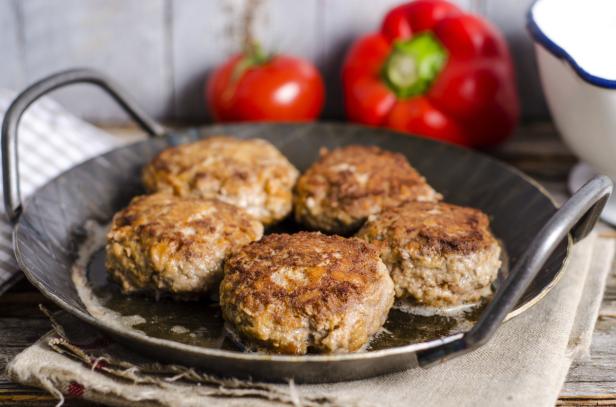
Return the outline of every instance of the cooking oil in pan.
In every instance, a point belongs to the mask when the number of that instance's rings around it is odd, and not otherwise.
[[[122,329],[129,329],[148,336],[204,347],[242,351],[241,347],[233,340],[225,327],[220,308],[215,298],[207,298],[194,302],[181,302],[166,298],[157,299],[139,295],[127,296],[121,293],[120,287],[109,278],[105,266],[104,238],[106,227],[92,224],[86,226],[91,233],[84,243],[73,272],[73,278],[81,298],[91,314],[98,318],[105,318],[109,322],[122,325]],[[374,337],[365,349],[369,351],[401,346],[428,341],[468,330],[476,322],[487,301],[480,303],[446,310],[422,307],[399,301],[391,310],[384,326]],[[503,256],[501,269],[495,287],[499,286],[507,272],[507,258]]]

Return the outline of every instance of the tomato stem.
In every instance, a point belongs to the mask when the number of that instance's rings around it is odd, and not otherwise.
[[[394,44],[393,49],[383,67],[381,74],[388,87],[400,98],[407,98],[425,93],[442,70],[447,60],[447,51],[436,37],[430,33],[423,33],[406,40],[398,41]]]
[[[262,65],[268,62],[272,57],[266,53],[258,42],[252,42],[247,45],[244,51],[245,58],[250,59],[255,66]]]
[[[258,42],[252,42],[247,44],[243,52],[242,57],[236,64],[231,75],[231,83],[236,83],[248,69],[266,64],[271,59],[271,55],[266,54]]]

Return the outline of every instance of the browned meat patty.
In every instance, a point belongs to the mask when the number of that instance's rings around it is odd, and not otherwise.
[[[441,203],[415,203],[405,203],[399,207],[387,210],[369,220],[358,233],[358,237],[374,244],[379,248],[382,259],[389,269],[394,282],[397,297],[409,297],[419,303],[428,306],[449,306],[478,301],[483,297],[490,294],[491,284],[495,279],[501,264],[500,259],[500,247],[490,230],[488,217],[482,212],[476,209]]]
[[[180,196],[195,196],[205,198],[214,198],[243,208],[250,214],[265,224],[271,224],[283,218],[290,213],[292,206],[292,189],[300,172],[270,143],[261,139],[251,139],[245,140],[222,136],[217,136],[167,149],[162,152],[145,167],[143,173],[144,184],[149,191],[165,191]]]
[[[323,353],[356,351],[361,348],[384,323],[394,300],[393,283],[375,248],[358,239],[323,235],[317,232],[302,232],[295,234],[271,234],[259,241],[246,246],[226,261],[224,277],[220,287],[220,302],[224,317],[247,343],[278,353],[293,354],[304,354],[310,351]]]
[[[125,293],[148,292],[155,295],[168,294],[180,299],[193,299],[216,287],[222,277],[222,262],[233,251],[250,242],[260,239],[263,233],[263,225],[240,208],[219,201],[176,197],[166,193],[135,197],[129,205],[114,216],[106,247],[106,267],[112,277],[120,283]]]
[[[430,187],[425,180],[409,163],[403,155],[383,150],[375,146],[364,146],[353,145],[329,151],[324,151],[320,159],[301,176],[296,186],[294,201],[295,219],[310,228],[330,233],[347,234],[355,232],[369,216],[407,201],[438,201],[442,197]]]

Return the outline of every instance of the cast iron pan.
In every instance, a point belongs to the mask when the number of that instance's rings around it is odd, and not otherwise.
[[[415,367],[425,367],[476,348],[487,342],[503,321],[523,311],[542,298],[556,281],[567,259],[571,244],[585,237],[594,225],[612,189],[611,181],[605,177],[594,178],[559,209],[537,184],[514,169],[481,154],[449,145],[380,129],[340,124],[257,124],[208,126],[179,132],[166,130],[149,118],[109,78],[90,70],[71,70],[54,75],[34,84],[18,96],[7,112],[2,129],[3,182],[6,212],[14,224],[14,248],[18,263],[30,281],[45,295],[65,310],[135,350],[165,361],[200,367],[216,374],[280,382],[291,377],[300,382],[330,382],[364,378]],[[132,196],[143,192],[140,180],[140,169],[157,153],[167,147],[196,140],[214,134],[228,134],[243,138],[260,137],[271,141],[302,171],[317,159],[321,146],[332,148],[352,143],[376,145],[405,154],[410,161],[449,202],[480,208],[491,216],[493,232],[502,242],[509,258],[510,268],[504,275],[493,298],[483,309],[473,326],[460,332],[431,330],[430,318],[423,323],[390,315],[386,329],[398,332],[396,340],[384,341],[362,352],[351,354],[289,356],[243,352],[231,346],[175,339],[168,331],[171,323],[203,324],[206,331],[213,326],[217,311],[213,304],[200,303],[184,306],[111,295],[110,306],[120,310],[149,309],[152,314],[145,334],[92,316],[81,301],[70,274],[86,221],[108,222],[114,213],[126,205]],[[30,104],[51,90],[74,83],[92,83],[107,91],[152,138],[148,140],[117,149],[79,165],[57,177],[41,188],[22,204],[19,195],[17,144],[17,130],[20,117]],[[105,283],[105,273],[100,271],[101,252],[92,259],[89,274],[92,284],[108,294],[118,289]],[[415,335],[423,329],[433,335]],[[166,334],[155,332],[160,326]]]

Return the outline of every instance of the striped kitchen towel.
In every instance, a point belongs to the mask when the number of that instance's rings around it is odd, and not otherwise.
[[[22,199],[26,198],[34,191],[52,178],[76,164],[134,139],[113,136],[73,116],[52,100],[45,98],[30,107],[23,117],[19,129],[18,149]],[[1,203],[0,228],[0,295],[22,276],[13,257],[11,225],[4,213],[4,205]],[[0,90],[0,116],[2,117],[16,94],[7,90]]]

